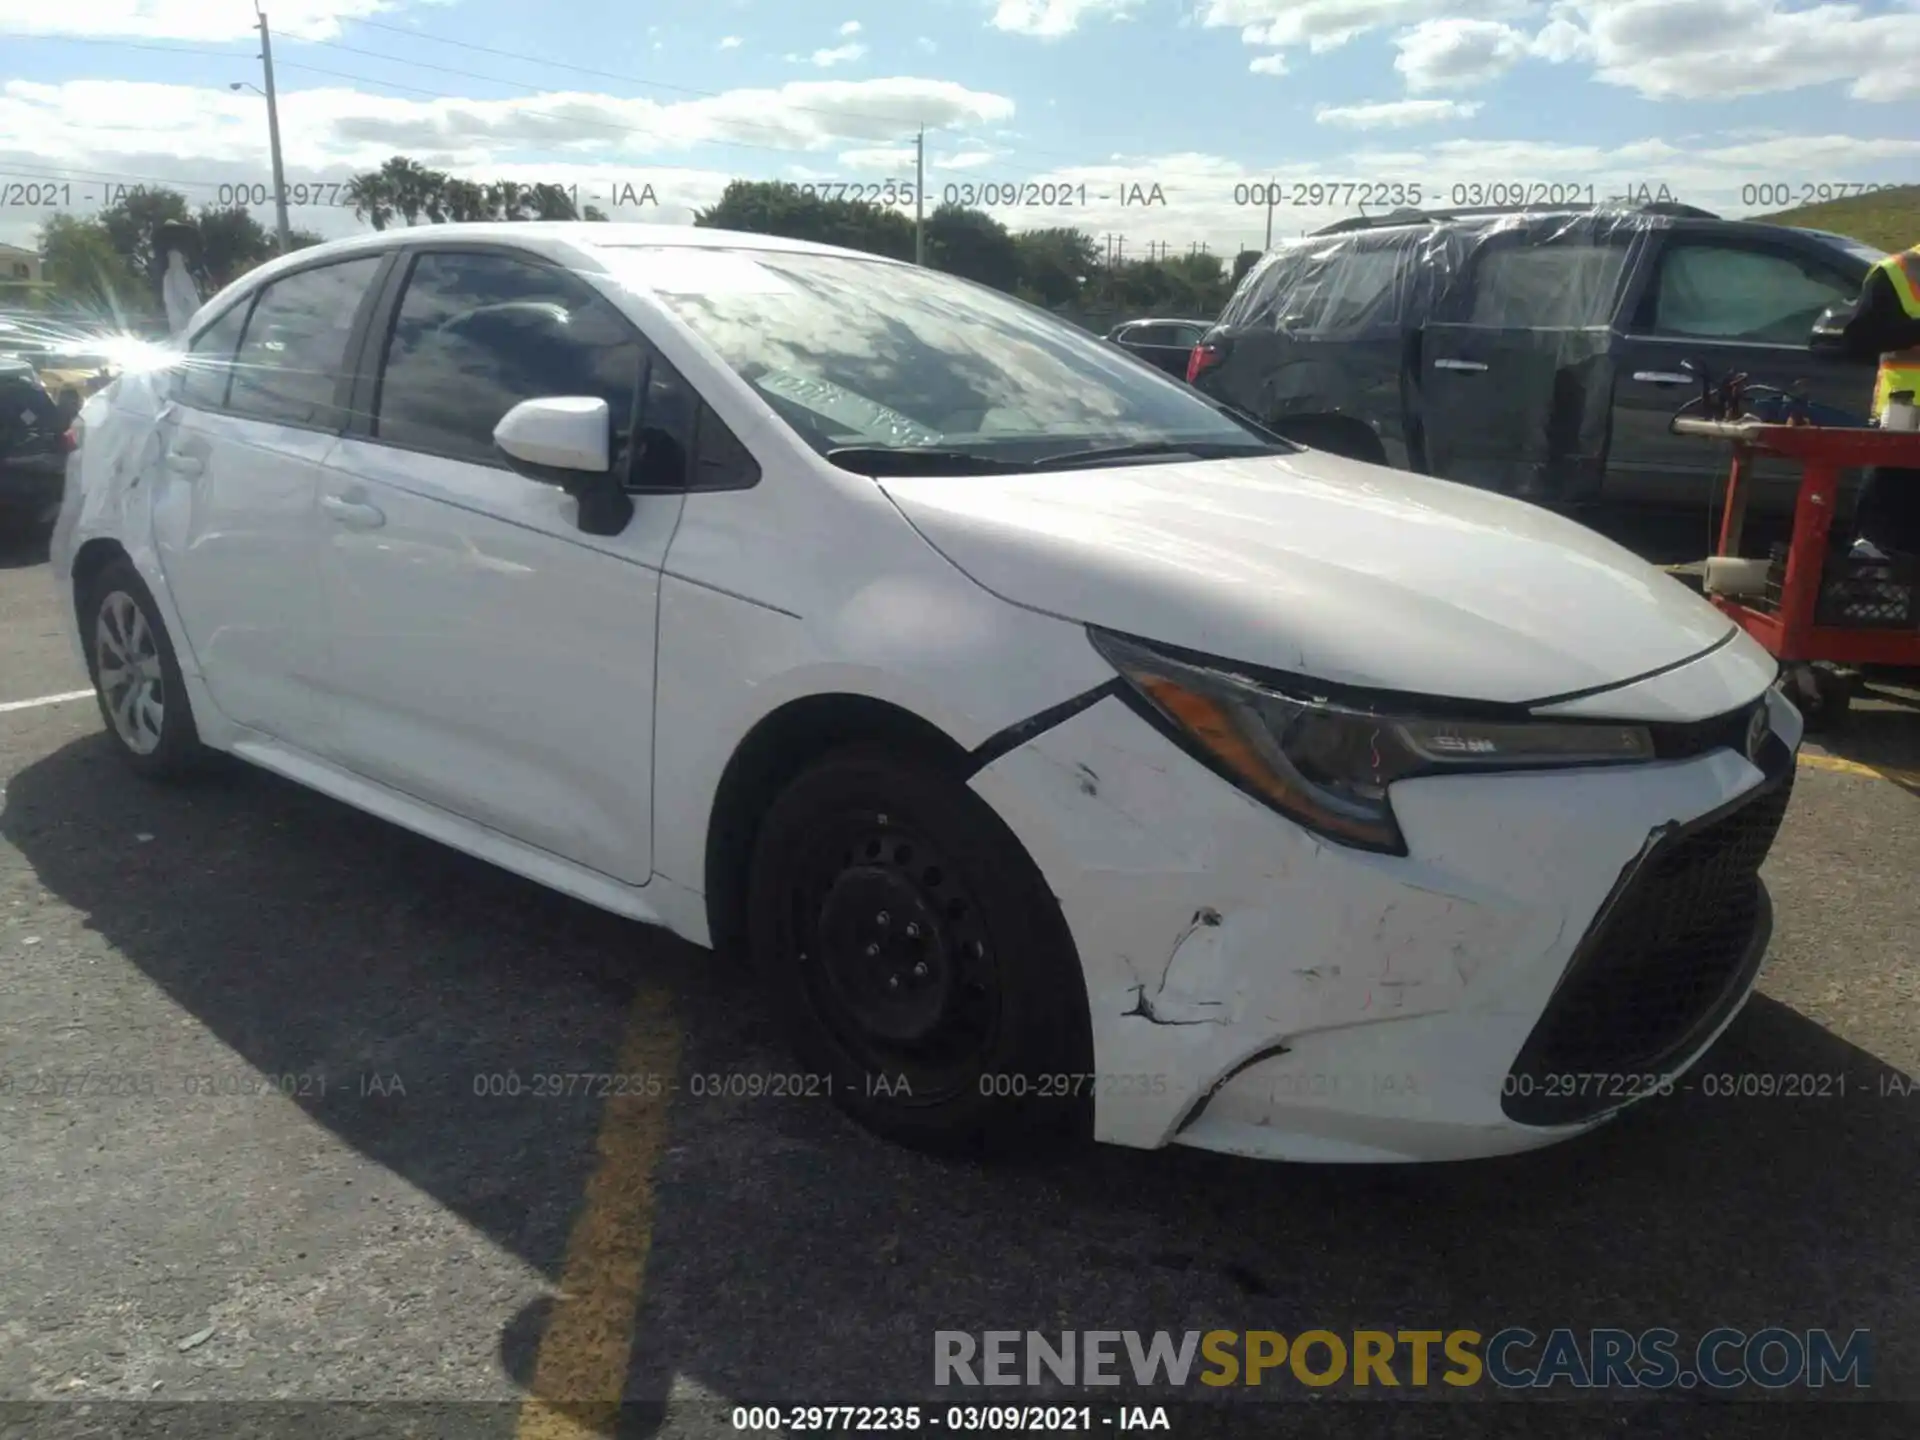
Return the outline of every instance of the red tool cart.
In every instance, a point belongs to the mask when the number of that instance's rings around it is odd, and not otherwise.
[[[1824,573],[1841,471],[1872,466],[1920,468],[1920,432],[1682,418],[1671,421],[1674,432],[1731,442],[1734,452],[1716,555],[1740,556],[1746,504],[1745,481],[1757,457],[1773,456],[1799,462],[1801,478],[1782,578],[1766,597],[1707,596],[1786,665],[1810,721],[1836,722],[1850,700],[1850,682],[1814,665],[1920,667],[1920,577],[1895,565],[1855,561],[1843,584],[1855,587],[1851,604],[1842,593],[1839,616],[1822,614],[1834,587]]]

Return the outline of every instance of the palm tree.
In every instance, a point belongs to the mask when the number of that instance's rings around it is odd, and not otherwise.
[[[441,172],[432,170],[407,157],[395,156],[383,164],[380,173],[387,178],[394,208],[403,216],[409,226],[416,224],[422,216],[439,207],[439,198],[444,192],[448,177]]]
[[[476,222],[492,218],[492,208],[486,187],[467,179],[448,179],[444,192],[444,202],[447,219],[456,222]]]
[[[512,181],[496,181],[488,187],[488,196],[493,218],[508,221],[520,221],[528,218],[531,200],[528,188]]]
[[[352,204],[356,219],[369,222],[376,231],[383,231],[392,218],[394,211],[392,186],[386,174],[380,170],[355,176],[348,182],[345,193]]]
[[[564,188],[549,182],[532,186],[528,196],[536,219],[546,221],[571,221],[581,218],[572,198]]]

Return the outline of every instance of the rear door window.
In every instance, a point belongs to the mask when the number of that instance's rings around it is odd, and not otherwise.
[[[1673,246],[1663,255],[1653,294],[1649,328],[1653,334],[1750,343],[1804,345],[1817,317],[1829,306],[1846,304],[1858,296],[1858,284],[1830,268],[1782,249],[1727,241],[1715,243],[1691,242]]]
[[[336,389],[346,368],[346,348],[356,314],[383,259],[378,255],[305,269],[270,283],[259,295],[247,320],[227,401],[229,410],[249,418],[313,428],[332,428],[344,418],[335,403]]]
[[[1563,242],[1541,245],[1495,244],[1483,251],[1475,267],[1468,324],[1504,329],[1568,329],[1605,326],[1611,322],[1630,250],[1625,245]]]
[[[1399,308],[1396,292],[1404,254],[1398,249],[1354,247],[1332,263],[1323,266],[1301,284],[1294,298],[1281,306],[1287,328],[1320,332],[1348,332],[1383,323],[1397,315]]]

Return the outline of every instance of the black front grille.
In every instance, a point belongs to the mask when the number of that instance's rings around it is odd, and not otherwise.
[[[1655,1078],[1697,1048],[1739,1001],[1760,965],[1771,930],[1771,909],[1758,872],[1770,849],[1790,799],[1794,775],[1792,758],[1775,739],[1772,777],[1725,808],[1657,839],[1626,871],[1572,959],[1566,973],[1506,1079],[1502,1110],[1518,1123],[1548,1125],[1579,1122],[1646,1092]]]
[[[1733,711],[1695,722],[1665,722],[1649,725],[1656,757],[1665,760],[1688,759],[1721,748],[1728,748],[1744,755],[1750,719],[1756,708],[1765,708],[1764,696]]]

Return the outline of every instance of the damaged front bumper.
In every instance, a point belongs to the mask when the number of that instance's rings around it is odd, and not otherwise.
[[[1729,1023],[1752,988],[1767,938],[1766,896],[1754,875],[1783,810],[1802,723],[1785,699],[1767,694],[1773,736],[1760,768],[1729,748],[1639,767],[1416,778],[1393,788],[1408,855],[1369,854],[1320,841],[1196,763],[1115,698],[1107,698],[986,766],[972,783],[1023,841],[1061,902],[1086,976],[1097,1070],[1095,1136],[1148,1149],[1173,1142],[1258,1157],[1310,1161],[1452,1160],[1532,1148],[1591,1128],[1683,1070]],[[1720,885],[1714,947],[1685,929],[1676,896],[1709,890]],[[1683,974],[1665,955],[1706,955]]]

